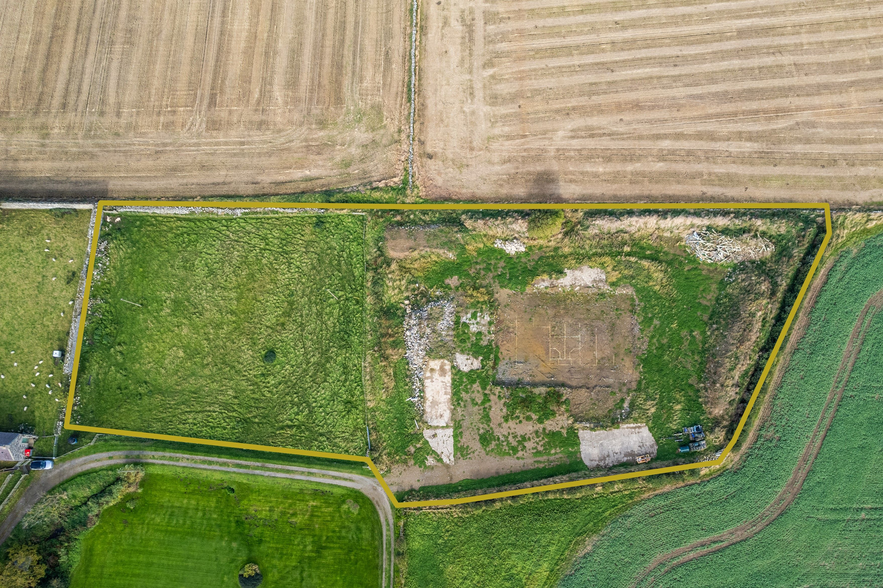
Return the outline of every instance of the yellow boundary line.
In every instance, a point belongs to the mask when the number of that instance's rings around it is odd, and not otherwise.
[[[720,465],[735,446],[788,332],[832,235],[832,228],[830,207],[828,203],[763,203],[745,204],[711,203],[645,203],[639,204],[617,203],[517,204],[391,204],[321,203],[219,202],[187,201],[99,201],[88,264],[83,307],[81,315],[64,425],[68,429],[73,430],[268,452],[324,458],[364,463],[369,467],[396,508],[406,508],[456,505],[609,482]],[[752,394],[731,440],[716,460],[652,469],[460,498],[399,502],[372,460],[368,457],[214,440],[76,425],[70,423],[95,258],[103,210],[107,206],[189,207],[208,208],[285,208],[318,209],[415,210],[453,210],[604,209],[608,210],[767,209],[819,209],[824,211],[826,234]]]

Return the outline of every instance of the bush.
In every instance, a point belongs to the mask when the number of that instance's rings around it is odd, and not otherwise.
[[[8,555],[9,560],[5,566],[0,572],[0,586],[7,588],[33,588],[42,579],[46,572],[46,566],[42,564],[40,556],[35,545],[21,545],[11,548]]]
[[[528,221],[528,236],[533,239],[547,239],[559,233],[561,229],[564,219],[564,214],[563,210],[543,210],[534,212],[530,217]]]
[[[257,564],[253,563],[248,563],[239,571],[239,583],[242,588],[257,588],[262,582],[262,575]]]

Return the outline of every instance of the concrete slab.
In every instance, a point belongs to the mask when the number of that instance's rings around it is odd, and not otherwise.
[[[436,427],[448,426],[452,424],[452,388],[451,363],[447,360],[429,360],[424,375],[424,419],[430,425]]]
[[[582,430],[578,431],[580,442],[581,457],[588,467],[606,467],[629,461],[635,461],[638,456],[648,454],[655,458],[657,451],[657,445],[648,428],[645,424],[626,424],[617,429],[597,431]]]

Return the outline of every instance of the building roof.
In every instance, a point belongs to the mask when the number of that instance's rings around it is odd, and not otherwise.
[[[19,461],[24,459],[24,451],[26,444],[22,442],[23,438],[21,434],[15,433],[0,432],[0,461]]]

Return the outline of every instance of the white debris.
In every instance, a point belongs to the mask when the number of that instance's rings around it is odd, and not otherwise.
[[[0,375],[0,379],[5,379],[5,375],[1,374]]]
[[[31,387],[35,387],[35,384],[33,383],[30,384]]]
[[[433,301],[424,308],[407,311],[404,322],[404,336],[406,348],[405,356],[411,370],[414,396],[409,399],[417,404],[418,409],[422,407],[421,395],[423,387],[423,379],[426,360],[426,354],[434,336],[443,339],[451,339],[453,335],[454,315],[454,305],[452,300]],[[434,325],[429,323],[429,313],[432,308],[442,308],[442,318]]]
[[[43,250],[46,252],[47,252],[51,251],[47,248]]]
[[[47,377],[51,378],[55,375],[53,374],[51,374]]]
[[[57,402],[61,401],[57,398],[54,400]]]
[[[475,358],[466,354],[455,353],[455,364],[458,369],[463,372],[468,372],[474,370],[481,369],[481,358]]]
[[[57,261],[56,258],[52,258],[53,263],[54,262]]]
[[[49,384],[46,384],[46,387],[49,388],[50,388]]]
[[[606,278],[606,274],[604,270],[587,266],[582,266],[575,269],[565,269],[565,277],[558,279],[553,279],[545,278],[539,279],[532,285],[536,288],[551,288],[572,289],[587,288],[594,289],[609,290]]]
[[[57,278],[56,277],[52,277],[52,281],[55,281]]]
[[[475,311],[467,314],[461,315],[461,322],[468,324],[471,332],[479,332],[488,333],[489,331],[490,316],[488,313]]]
[[[597,467],[607,467],[635,459],[642,455],[649,454],[654,458],[657,453],[657,445],[647,426],[643,424],[628,424],[621,426],[617,429],[596,431],[584,430],[578,431],[582,461],[590,468]]]
[[[11,353],[9,354],[13,354],[16,352],[13,350],[9,352]]]
[[[17,362],[14,362],[14,367],[18,365]]]
[[[44,241],[48,243],[52,241],[50,239],[46,239],[46,240]]]
[[[73,305],[74,301],[69,301],[69,305]]]
[[[27,408],[29,407],[25,406],[23,410],[26,411],[27,411]]]
[[[36,372],[35,376],[39,376],[40,374],[40,372]]]
[[[441,428],[437,429],[424,429],[423,434],[424,438],[428,441],[430,446],[442,459],[445,464],[452,464],[454,461],[454,447],[453,428]]]
[[[28,397],[25,395],[23,395],[23,399],[26,399]]]
[[[69,263],[73,263],[73,261],[75,260],[71,259],[70,258]]]
[[[725,236],[712,229],[707,230],[694,230],[686,236],[685,241],[692,253],[702,261],[709,263],[737,263],[742,261],[759,259],[769,256],[775,249],[774,244],[761,236],[743,235],[735,238]]]
[[[40,364],[44,363],[43,362],[43,360],[41,360],[37,363]]]
[[[510,255],[514,255],[526,251],[526,247],[519,239],[514,239],[505,241],[500,239],[494,241],[493,247],[504,250]]]

